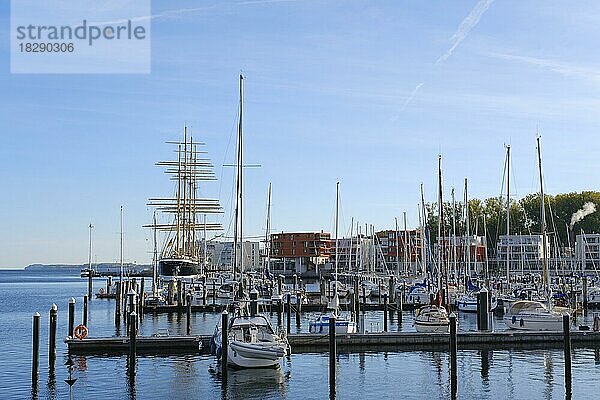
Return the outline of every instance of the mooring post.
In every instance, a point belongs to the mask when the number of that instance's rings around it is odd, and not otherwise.
[[[336,395],[336,361],[337,357],[336,338],[336,318],[332,316],[329,319],[329,379],[330,399],[334,399]]]
[[[287,293],[286,303],[287,308],[286,313],[287,324],[286,329],[287,327],[286,331],[288,335],[291,333],[291,293]]]
[[[403,314],[402,315],[403,310],[404,294],[405,290],[404,287],[404,282],[402,282],[401,292],[397,297],[397,303],[398,323],[398,327],[400,330],[400,325],[402,324]]]
[[[301,293],[298,291],[296,295],[296,311],[295,315],[296,321],[296,326],[299,331],[301,324],[301,316],[302,298]]]
[[[382,300],[383,284],[379,279],[378,282],[378,289],[379,287],[378,294],[378,302],[380,306],[382,304]]]
[[[56,344],[57,322],[57,305],[53,303],[50,310],[49,325],[49,355],[48,359],[49,363],[49,368],[52,369],[54,368],[56,357]]]
[[[191,307],[192,309],[191,294],[187,292],[186,299],[186,331],[187,335],[191,335]]]
[[[130,373],[135,373],[136,346],[136,328],[135,330],[137,316],[135,311],[132,311],[129,316],[129,324],[130,328],[129,333],[129,356],[130,358],[129,363]]]
[[[68,332],[67,336],[69,337],[73,337],[74,327],[75,304],[75,300],[72,296],[69,300],[68,307]]]
[[[384,329],[383,327],[384,332],[387,332],[388,330],[388,294],[386,293],[383,294],[384,310]]]
[[[457,388],[457,326],[456,315],[453,311],[449,316],[450,324],[450,358],[451,388],[452,398],[456,398]]]
[[[297,274],[294,274],[293,277],[293,288],[294,292],[297,292],[298,288],[298,278]]]
[[[83,309],[82,324],[87,327],[88,323],[88,302],[89,300],[87,295],[84,295],[83,302]]]
[[[107,278],[106,289],[106,294],[109,295],[111,291],[112,283],[112,276],[108,276]]]
[[[205,306],[206,306],[207,289],[206,282],[206,277],[202,277],[201,283],[202,297],[202,305]]]
[[[138,318],[142,320],[143,314],[143,310],[145,298],[145,280],[143,276],[140,281],[140,288],[138,294]]]
[[[115,325],[119,326],[120,324],[121,312],[121,284],[120,282],[116,282],[116,288],[115,309]]]
[[[393,276],[390,276],[389,279],[388,287],[390,288],[388,289],[389,295],[389,302],[392,303],[394,302],[395,298],[395,281]]]
[[[478,330],[485,331],[489,330],[489,300],[488,291],[485,287],[480,290],[477,296],[478,297],[477,306],[477,322]]]
[[[40,313],[36,312],[33,316],[33,333],[32,344],[32,385],[37,386],[38,373],[39,359],[39,345],[40,323]]]
[[[182,295],[182,284],[181,280],[178,280],[177,283],[177,289],[176,287],[177,293],[177,302],[178,312],[181,313],[182,311],[182,300],[183,302]]]
[[[258,302],[259,292],[255,288],[250,291],[249,295],[250,299],[250,315],[253,317],[257,315],[258,313]]]
[[[588,304],[588,281],[587,276],[584,276],[583,279],[583,290],[582,294],[583,298],[582,300],[584,313],[587,314]]]
[[[136,292],[135,292],[132,287],[127,294],[129,306],[129,315],[135,315],[137,318],[137,314],[135,314],[136,298]],[[134,330],[136,330],[136,322],[134,319],[134,323],[135,324],[131,325],[132,318],[129,318],[128,323],[128,327],[129,331]]]
[[[281,296],[278,296],[277,303],[277,322],[278,326],[281,326],[282,320],[282,314],[283,302]]]
[[[570,323],[570,318],[569,314],[563,314],[563,325],[564,347],[565,371],[565,386],[566,396],[570,398],[571,394],[572,384],[572,371],[571,364],[572,360],[571,353]]]
[[[224,310],[221,316],[221,336],[221,376],[223,384],[226,384],[227,378],[227,370],[228,348],[228,314],[227,310]]]
[[[88,280],[88,296],[91,300],[92,296],[93,287],[92,289],[93,282],[92,284],[93,278],[93,274],[91,270],[89,271]]]

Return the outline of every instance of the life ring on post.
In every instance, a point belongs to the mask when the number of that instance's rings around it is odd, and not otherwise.
[[[86,338],[88,334],[88,328],[84,325],[77,325],[79,326],[75,327],[74,332],[75,337],[79,339],[80,340],[82,340]]]

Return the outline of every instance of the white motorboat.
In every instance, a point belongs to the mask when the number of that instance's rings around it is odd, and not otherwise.
[[[469,292],[462,295],[456,300],[456,304],[459,312],[469,312],[476,313],[477,311],[478,293]],[[494,310],[498,304],[496,297],[492,295],[491,302],[489,306],[490,311]]]
[[[407,294],[405,299],[406,303],[416,305],[427,305],[430,301],[430,293],[426,286],[419,285],[415,285],[410,288]]]
[[[316,320],[309,322],[309,333],[320,333],[325,334],[329,333],[329,325],[330,317],[335,316],[336,318],[336,323],[335,330],[337,334],[352,334],[358,331],[356,322],[350,320],[336,315],[332,312],[333,313],[326,314],[319,316]]]
[[[249,316],[235,316],[230,319],[228,329],[228,337],[227,360],[230,365],[241,368],[261,368],[278,367],[281,359],[289,350],[289,344],[285,336],[276,334],[268,320],[263,315]],[[218,323],[213,336],[213,344],[215,353],[218,357],[221,351],[222,339],[222,327]]]
[[[416,331],[422,333],[445,333],[449,332],[449,318],[446,309],[440,306],[434,305],[428,305],[419,309],[414,322]]]
[[[562,321],[563,317],[562,313],[548,309],[546,305],[537,301],[521,300],[511,304],[504,317],[504,321],[509,328],[513,329],[535,331],[562,331]]]

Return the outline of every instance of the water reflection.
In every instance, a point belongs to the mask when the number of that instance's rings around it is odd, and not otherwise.
[[[552,357],[550,353],[544,353],[544,379],[545,387],[543,392],[544,394],[544,398],[548,399],[552,399],[553,386],[554,376],[554,366]]]
[[[284,372],[281,368],[265,369],[245,369],[237,370],[229,368],[226,389],[226,398],[233,399],[262,399],[268,397],[284,398],[286,394],[286,383],[290,378],[290,370]]]

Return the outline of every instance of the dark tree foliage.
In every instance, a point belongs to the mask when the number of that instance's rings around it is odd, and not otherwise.
[[[583,232],[588,233],[600,233],[600,192],[592,191],[585,191],[580,193],[567,193],[554,195],[545,195],[545,211],[547,232],[555,233],[560,246],[573,245],[575,236]],[[483,236],[486,231],[489,254],[494,254],[496,242],[499,236],[506,234],[506,198],[491,197],[484,200],[476,199],[469,200],[469,224],[470,234]],[[539,194],[530,194],[517,201],[511,199],[510,206],[510,234],[541,234],[541,198]],[[454,222],[457,236],[466,235],[464,202],[457,202],[453,215],[452,202],[444,202],[443,236],[452,236]],[[435,244],[438,234],[438,203],[427,203],[426,207],[427,219],[430,228],[431,240]],[[571,225],[573,215],[579,210],[583,209],[586,203],[592,203],[599,212],[593,212],[576,221]]]

